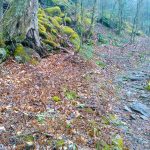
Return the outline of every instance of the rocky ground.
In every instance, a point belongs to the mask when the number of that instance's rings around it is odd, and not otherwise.
[[[102,48],[96,48],[96,55],[99,55],[100,59],[104,61],[108,66],[108,73],[110,74],[109,78],[111,78],[115,86],[118,102],[118,106],[117,104],[113,105],[114,112],[118,117],[124,124],[117,126],[121,129],[125,136],[130,142],[129,147],[130,149],[141,150],[146,150],[150,149],[150,93],[145,87],[147,86],[150,79],[150,39],[146,38],[139,38],[136,44],[130,45],[126,45],[120,48],[116,48],[109,46],[105,46]],[[110,73],[111,70],[111,75]]]

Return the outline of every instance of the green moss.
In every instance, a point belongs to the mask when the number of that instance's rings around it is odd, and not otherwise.
[[[65,95],[68,100],[72,100],[78,98],[78,96],[76,92],[74,91],[67,91],[66,90]]]
[[[55,29],[52,29],[51,32],[55,35],[59,34],[57,33],[59,32]]]
[[[38,19],[40,23],[48,23],[48,19],[47,18],[39,17]]]
[[[20,61],[25,62],[29,62],[31,59],[29,55],[27,54],[22,44],[18,44],[16,47],[14,54],[15,58],[23,59]]]
[[[52,24],[57,28],[60,28],[61,27],[59,23],[55,18],[51,17],[49,19]]]
[[[49,16],[60,16],[61,15],[61,11],[60,7],[56,6],[54,7],[46,8],[45,11]]]
[[[51,31],[54,27],[52,24],[44,22],[43,25],[45,28],[47,32],[51,32]]]
[[[44,25],[40,24],[38,25],[40,30],[44,32],[46,32],[46,27]]]
[[[83,22],[87,27],[87,25],[91,25],[91,19],[89,18],[85,18],[83,21]]]
[[[75,32],[72,28],[67,26],[63,26],[62,31],[63,33],[69,36],[72,36],[74,34],[78,34],[76,33]]]
[[[42,38],[46,39],[47,37],[47,36],[46,32],[43,31],[39,29],[39,34]]]
[[[5,47],[5,43],[4,40],[0,39],[0,47]]]
[[[0,48],[0,63],[1,63],[7,59],[8,55],[8,51],[6,49],[2,48]]]
[[[46,17],[45,11],[43,9],[39,8],[38,13],[38,17]]]
[[[55,41],[44,39],[46,40],[43,40],[44,43],[49,45],[50,46],[54,47],[55,48],[61,46],[59,44],[54,42]]]
[[[62,139],[58,140],[57,140],[55,144],[57,148],[60,148],[64,146],[65,145],[65,141]]]
[[[150,81],[149,81],[146,87],[146,90],[150,91]]]
[[[72,21],[70,17],[65,17],[64,20],[67,24],[71,24]]]
[[[71,28],[67,26],[65,26],[62,28],[62,32],[67,35],[68,35],[69,39],[70,37],[70,42],[73,44],[77,51],[78,49],[79,51],[80,45],[80,39],[78,34]]]
[[[71,44],[77,49],[81,48],[80,47],[80,39],[78,34],[71,28],[67,26],[64,26],[62,25],[64,21],[67,23],[67,24],[71,24],[71,18],[67,17],[63,18],[59,16],[64,16],[64,15],[61,11],[61,9],[57,6],[55,7],[46,8],[45,11],[39,8],[38,17],[39,33],[43,40],[42,41],[44,44],[48,46],[48,45],[54,48],[60,47],[60,45],[67,45],[64,40],[59,38],[58,35],[63,36],[64,34],[68,36],[69,39]]]
[[[54,19],[60,24],[61,24],[63,23],[63,19],[60,17],[56,16],[52,18]]]
[[[53,101],[58,102],[62,100],[57,96],[53,96],[52,99]]]

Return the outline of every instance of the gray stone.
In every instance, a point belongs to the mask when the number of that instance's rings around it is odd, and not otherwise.
[[[142,115],[139,117],[142,118],[144,120],[148,120],[148,118],[146,116]]]
[[[147,117],[150,117],[150,108],[149,108],[145,105],[139,102],[133,102],[130,107],[131,109],[142,114],[143,115]]]
[[[135,114],[131,114],[130,117],[132,120],[136,120],[136,115]]]
[[[6,130],[4,126],[0,126],[0,133],[7,131]]]
[[[7,53],[5,49],[4,48],[0,48],[0,63],[1,63],[6,59],[7,55]]]
[[[15,58],[16,62],[20,63],[24,63],[26,61],[22,58],[24,57],[19,56],[15,56]]]
[[[132,113],[132,110],[127,106],[125,106],[124,109],[125,110],[131,113]]]
[[[0,150],[6,150],[5,146],[2,144],[0,144]]]

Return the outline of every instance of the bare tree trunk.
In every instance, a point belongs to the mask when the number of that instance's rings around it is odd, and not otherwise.
[[[3,16],[3,0],[0,0],[0,22]]]
[[[0,0],[0,24],[1,22],[1,21],[3,17],[3,0]],[[1,25],[0,28],[0,41],[2,41],[3,34],[2,33],[3,29]]]
[[[4,41],[15,40],[15,42],[21,42],[27,38],[27,36],[33,39],[36,46],[40,46],[39,34],[38,29],[38,21],[37,17],[38,7],[38,0],[13,0],[13,1],[10,7],[5,14],[2,20],[3,34]]]
[[[120,34],[122,29],[123,21],[123,15],[124,5],[124,1],[122,0],[118,0],[118,5],[119,9],[118,13],[119,19],[118,34]]]
[[[83,25],[84,11],[83,5],[83,1],[82,0],[80,1],[81,13],[81,25],[80,23],[81,27]],[[83,32],[81,30],[81,36],[80,34],[81,39],[80,44],[80,49],[82,47],[83,43]]]
[[[132,31],[131,36],[130,42],[133,43],[135,42],[135,38],[138,26],[139,18],[140,8],[143,1],[144,0],[139,0],[137,3],[136,13],[134,18]]]
[[[94,23],[96,10],[97,0],[94,0],[93,8],[92,11],[91,24],[88,31],[88,39],[91,35]]]

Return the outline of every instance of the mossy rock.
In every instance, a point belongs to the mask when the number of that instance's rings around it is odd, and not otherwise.
[[[17,62],[18,61],[19,63],[23,63],[28,62],[31,60],[30,56],[26,53],[25,49],[22,44],[17,44],[14,54],[14,56]]]
[[[8,55],[8,53],[6,49],[2,48],[0,48],[0,63],[1,63],[6,60],[6,59]]]
[[[52,99],[54,102],[58,102],[61,101],[60,97],[56,96],[53,96]]]
[[[72,43],[76,50],[79,50],[80,46],[80,39],[78,34],[71,28],[67,26],[63,26],[62,29],[62,33],[66,34],[70,39],[71,44]]]
[[[40,24],[37,26],[39,26],[39,30],[40,30],[44,32],[46,32],[46,27],[44,25]]]
[[[89,18],[85,18],[83,21],[83,23],[87,26],[91,25],[91,19]]]
[[[61,27],[58,21],[53,17],[49,17],[50,22],[55,26],[53,27],[55,27],[59,29]]]
[[[53,7],[47,8],[45,10],[39,9],[38,16],[39,33],[41,38],[44,45],[49,45],[50,47],[57,48],[63,45],[63,46],[67,46],[69,44],[66,44],[64,40],[59,37],[59,35],[63,37],[63,35],[67,35],[69,39],[71,44],[78,50],[80,47],[80,39],[78,34],[71,28],[69,26],[65,26],[64,27],[63,22],[66,22],[67,25],[70,24],[71,24],[72,20],[70,19],[72,18],[66,17],[64,19],[60,16],[64,15],[61,11],[61,9],[57,6]]]
[[[150,80],[145,88],[146,88],[146,90],[150,91]]]
[[[65,145],[65,141],[62,139],[58,140],[57,140],[55,144],[56,146],[56,148],[61,148]]]
[[[41,24],[37,25],[39,26],[39,34],[42,38],[46,39],[47,37],[47,35],[46,30],[47,30],[45,26]]]
[[[53,17],[54,16],[60,16],[62,12],[61,11],[60,7],[56,6],[54,7],[46,8],[45,11],[48,15]]]
[[[69,17],[65,17],[64,20],[65,23],[69,25],[72,23],[72,19]]]
[[[38,13],[38,18],[41,17],[46,17],[45,11],[41,8],[39,8]]]
[[[54,47],[55,48],[59,47],[61,46],[57,43],[56,43],[53,41],[45,39],[46,40],[42,40],[43,43],[44,41],[44,43],[49,45],[50,46]]]
[[[52,18],[54,19],[60,24],[61,24],[63,23],[63,19],[60,17],[56,16]]]
[[[5,47],[5,41],[2,39],[0,39],[0,45],[1,49],[3,47]]]

